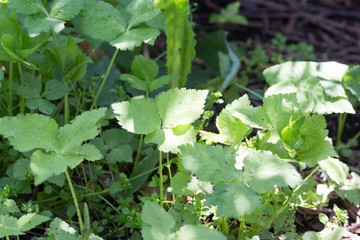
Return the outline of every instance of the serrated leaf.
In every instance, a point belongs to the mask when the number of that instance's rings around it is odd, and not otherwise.
[[[134,59],[131,66],[131,70],[132,74],[143,80],[147,81],[145,82],[150,82],[155,79],[159,72],[159,68],[156,62],[153,60],[142,55],[137,55]]]
[[[122,144],[124,145],[120,145],[120,146],[113,149],[107,154],[106,159],[111,163],[126,162],[131,163],[133,159],[132,158],[133,151],[130,145],[128,144]]]
[[[47,13],[46,9],[41,0],[10,0],[12,1],[16,10],[24,14],[33,14],[41,12]]]
[[[15,117],[5,117],[0,120],[0,134],[9,139],[11,145],[13,145],[16,150],[23,152],[29,151],[37,148],[41,148],[48,151],[55,151],[58,149],[57,136],[57,131],[58,126],[55,120],[49,117],[43,115],[35,114],[28,114],[24,115],[19,115]]]
[[[275,94],[284,93],[295,93],[303,111],[306,112],[313,112],[321,114],[338,113],[354,113],[354,109],[349,101],[341,84],[341,81],[349,66],[334,62],[325,62],[321,63],[313,62],[286,62],[266,69],[263,73],[267,81],[271,87],[265,92],[265,97]]]
[[[48,32],[53,29],[55,33],[59,33],[61,31],[65,28],[65,22],[61,20],[57,19],[50,18],[46,16],[27,16],[24,21],[24,25],[28,32],[29,36],[33,37],[37,36],[43,32]]]
[[[148,89],[147,83],[141,79],[136,76],[129,74],[121,74],[120,77],[120,79],[125,81],[129,83],[131,86],[132,87],[139,90],[147,91]]]
[[[55,153],[49,152],[51,153],[45,153],[41,150],[36,150],[31,157],[30,167],[35,177],[35,185],[39,185],[50,177],[58,175],[66,171],[67,167],[73,168],[82,162],[84,156],[74,155],[59,155]]]
[[[212,205],[217,206],[216,211],[216,215],[220,217],[230,217],[239,218],[245,215],[248,215],[255,211],[256,207],[260,206],[261,201],[261,197],[257,195],[248,187],[242,182],[238,181],[233,183],[225,183],[219,184],[214,187],[214,191],[210,194],[205,196],[206,201],[205,204],[209,206]]]
[[[127,11],[131,16],[127,28],[129,29],[137,25],[142,22],[146,22],[151,19],[158,15],[160,13],[159,9],[155,8],[153,1],[149,0],[133,0],[135,1],[131,1],[131,2],[126,9]]]
[[[54,79],[47,81],[45,87],[44,91],[42,95],[43,96],[47,99],[52,100],[56,100],[60,99],[68,92],[69,88],[70,87],[65,86],[63,82],[58,81]]]
[[[154,203],[149,201],[145,201],[141,215],[141,219],[144,223],[141,230],[142,236],[145,240],[171,239],[172,235],[171,233],[171,229],[175,223],[175,222],[171,215],[158,205]]]
[[[101,108],[94,110],[85,112],[78,116],[68,124],[60,128],[58,136],[59,143],[61,147],[61,153],[66,153],[73,148],[81,145],[83,141],[89,140],[95,137],[100,133],[98,121],[104,116],[106,112],[106,108]]]
[[[194,128],[195,127],[190,126],[190,128],[188,128],[183,132],[180,134],[170,128],[157,129],[153,132],[149,134],[145,137],[145,142],[148,143],[150,142],[158,144],[158,148],[160,151],[167,152],[178,153],[179,151],[179,146],[187,144],[194,144],[196,141],[196,134],[197,134]]]
[[[245,157],[244,161],[244,171],[242,176],[244,180],[250,187],[253,191],[257,193],[262,194],[274,188],[275,185],[280,187],[289,186],[293,188],[303,183],[303,181],[300,175],[293,166],[286,162],[282,160],[277,156],[267,151],[255,151],[250,153]]]
[[[25,104],[29,109],[34,110],[39,109],[40,112],[43,113],[47,115],[51,115],[56,108],[56,106],[48,101],[49,100],[43,99],[38,98],[36,99],[27,99],[25,103]]]
[[[345,183],[347,175],[349,171],[349,169],[347,165],[337,159],[331,158],[325,160],[319,161],[319,164],[322,169],[326,171],[327,175],[335,182],[340,185]]]
[[[342,81],[346,89],[347,89],[356,97],[359,102],[360,100],[360,65],[355,65],[357,66],[352,67],[348,70],[344,76]]]
[[[68,223],[65,222],[58,218],[55,218],[50,224],[50,228],[47,228],[47,234],[51,237],[56,240],[60,240],[64,239],[71,240],[80,240],[81,238],[74,228],[70,227]]]
[[[42,86],[41,80],[37,78],[33,75],[27,72],[24,72],[23,75],[23,85],[18,86],[17,89],[18,94],[25,98],[36,98],[40,97],[41,90]]]
[[[162,93],[157,97],[156,102],[164,127],[175,127],[179,125],[185,125],[193,122],[200,117],[203,112],[205,102],[208,92],[207,90],[199,90],[187,89],[183,88],[181,89],[175,88]]]
[[[81,31],[92,38],[106,41],[110,42],[116,38],[125,31],[126,27],[126,23],[120,11],[119,11],[110,4],[103,1],[91,0],[86,0],[83,8],[81,12],[79,20],[77,26]]]
[[[131,102],[123,102],[112,104],[113,112],[119,116],[116,117],[122,127],[130,132],[141,134],[148,134],[152,132],[156,129],[160,128],[161,121],[157,110],[156,105],[152,100],[148,99],[132,99]]]
[[[227,5],[225,9],[221,9],[220,14],[212,14],[210,17],[209,21],[210,23],[221,22],[219,23],[231,22],[236,24],[247,25],[247,20],[244,16],[238,15],[238,13],[240,6],[240,2],[232,2]]]
[[[184,87],[186,82],[187,76],[191,70],[191,62],[195,55],[195,48],[196,42],[194,38],[195,35],[191,27],[189,20],[189,1],[165,0],[159,0],[155,2],[155,6],[162,10],[162,14],[164,15],[166,23],[166,28],[165,30],[167,38],[167,60],[168,74],[180,77],[172,82],[172,87]]]
[[[228,147],[216,146],[204,146],[195,142],[194,146],[187,145],[180,147],[180,157],[182,160],[182,165],[193,174],[195,174],[199,180],[213,182],[211,183],[216,184],[222,182],[230,182],[236,180],[240,178],[240,173],[235,167],[236,160],[235,159],[235,152]]]
[[[36,227],[37,226],[42,223],[49,220],[50,218],[45,216],[39,215],[35,213],[30,213],[25,215],[24,215],[18,219],[18,220],[17,224],[19,229],[24,232]]]
[[[164,75],[166,76],[162,76],[158,78],[157,78],[150,83],[148,87],[149,88],[149,92],[151,92],[162,87],[166,85],[168,85],[177,77],[169,75]]]
[[[123,51],[128,50],[134,50],[135,47],[139,47],[142,43],[146,43],[150,45],[153,45],[157,37],[160,33],[159,29],[148,27],[139,27],[127,31],[118,36],[117,38],[111,41],[110,40],[110,45],[114,47]]]
[[[203,239],[222,240],[226,240],[227,238],[222,234],[214,229],[211,229],[203,226],[197,225],[188,225],[190,224],[183,226],[177,231],[173,240],[196,240]]]
[[[16,180],[26,180],[27,176],[27,172],[30,168],[29,162],[30,163],[29,159],[23,158],[19,158],[21,159],[17,159],[17,160],[12,167],[13,167],[12,175],[7,172],[7,173],[10,177],[15,179]],[[9,166],[8,171],[10,168]]]
[[[4,225],[1,220],[0,225],[0,237],[5,237],[4,228],[6,228],[6,231],[9,236],[12,236],[21,235],[25,233],[18,229],[17,224],[17,220],[15,217],[7,216],[9,215],[4,215]]]
[[[121,129],[117,129],[113,128],[107,130],[102,133],[102,138],[104,141],[107,147],[111,149],[115,148],[121,145],[129,143],[133,140],[134,136],[133,134],[128,132],[128,131]]]
[[[82,8],[84,4],[84,0],[56,0],[51,3],[50,8],[50,12],[49,14],[51,18],[54,18],[59,19],[64,21],[68,21],[70,20],[78,14]]]
[[[0,214],[3,214],[8,215],[10,213],[15,213],[20,212],[20,210],[17,206],[15,201],[11,199],[6,199],[0,207]]]
[[[79,154],[84,156],[84,158],[90,161],[94,161],[99,160],[103,157],[99,150],[93,145],[89,143],[85,144],[83,144],[80,149]]]

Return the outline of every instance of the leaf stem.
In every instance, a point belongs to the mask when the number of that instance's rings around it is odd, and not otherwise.
[[[17,64],[19,76],[21,86],[22,85],[24,85],[22,76],[23,74],[22,68],[21,66],[21,62],[18,62]],[[25,113],[25,101],[24,97],[20,96],[20,113],[23,114]]]
[[[67,92],[64,96],[64,124],[68,124],[70,121],[70,112],[69,105],[68,94]]]
[[[12,98],[13,84],[14,72],[13,67],[13,63],[10,62],[9,65],[9,77],[8,94],[8,111],[10,116],[14,115],[13,114],[13,102]]]
[[[6,226],[5,225],[5,221],[4,214],[1,215],[1,220],[3,229],[6,239],[6,240],[10,240],[9,236],[7,232]]]
[[[98,90],[90,108],[90,110],[94,109],[96,105],[96,103],[99,97],[103,87],[104,86],[110,72],[112,66],[118,53],[119,49],[117,47],[113,55],[110,63],[108,67],[105,75]]]
[[[65,173],[67,180],[72,196],[76,210],[76,211],[78,218],[79,225],[80,227],[80,232],[82,236],[83,234],[84,229],[82,217],[80,210],[79,205],[75,191],[72,184],[71,179],[67,170],[66,169]]]
[[[263,97],[254,91],[248,88],[237,83],[234,83],[234,85],[250,93],[259,99],[261,100],[265,99]]]
[[[238,234],[238,240],[240,240],[244,239],[243,232],[244,234],[245,222],[245,216],[244,216],[239,220],[241,221],[240,224]]]
[[[340,115],[339,113],[338,127],[336,143],[336,147],[337,146],[340,144],[343,131],[343,130],[345,123],[347,115],[346,113],[341,113]]]
[[[134,171],[137,166],[140,159],[140,156],[143,143],[144,138],[144,134],[141,134],[140,136],[140,140],[138,148],[136,157],[134,162],[133,171]]]
[[[160,198],[160,206],[163,207],[163,193],[164,195],[163,190],[163,175],[162,171],[163,167],[162,162],[162,151],[159,151],[159,176],[160,180],[159,187],[160,194],[159,192]]]

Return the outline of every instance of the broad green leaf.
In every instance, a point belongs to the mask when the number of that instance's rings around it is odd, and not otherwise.
[[[128,144],[123,144],[118,147],[113,149],[107,154],[106,159],[111,163],[126,162],[131,163],[133,159],[132,160],[133,151],[130,145]]]
[[[29,159],[23,158],[19,158],[21,159],[17,159],[17,160],[14,164],[8,168],[7,173],[10,177],[15,179],[16,180],[26,180],[27,178],[27,171],[31,170],[30,169],[30,167],[29,163],[30,163]],[[13,171],[11,173],[9,172],[8,171],[12,166]]]
[[[142,22],[146,22],[151,19],[158,15],[160,13],[159,9],[155,8],[155,7],[152,0],[133,0],[128,6],[126,10],[131,16],[127,28],[129,29],[137,25]]]
[[[161,129],[157,129],[153,132],[149,134],[145,137],[145,142],[148,143],[150,142],[158,144],[158,148],[160,151],[167,152],[178,153],[179,151],[179,146],[187,144],[194,144],[196,141],[196,134],[197,134],[193,126],[189,125],[182,131],[177,133],[176,129],[166,128]],[[182,128],[182,125],[178,126]]]
[[[236,180],[240,178],[240,173],[235,167],[235,152],[231,149],[227,147],[217,146],[204,146],[195,142],[194,146],[189,145],[181,146],[180,149],[180,157],[182,160],[181,162],[185,169],[189,170],[193,174],[201,181],[207,181],[211,182],[215,184],[222,182],[230,182]]]
[[[162,76],[158,78],[157,78],[150,83],[148,87],[149,87],[149,92],[151,92],[166,85],[169,85],[172,81],[172,80],[176,78],[175,76],[167,75],[163,76]]]
[[[61,153],[63,154],[69,152],[73,148],[81,145],[83,141],[89,140],[97,136],[100,132],[99,128],[100,126],[98,123],[101,118],[105,116],[106,108],[101,108],[94,110],[85,112],[78,116],[68,124],[60,128],[58,136],[59,143],[61,147]]]
[[[48,101],[49,100],[38,98],[34,98],[36,99],[27,99],[25,103],[25,104],[29,109],[34,110],[39,109],[40,112],[49,115],[51,115],[56,108],[56,106]]]
[[[83,155],[84,158],[90,161],[94,161],[99,160],[102,158],[102,155],[98,149],[93,145],[89,143],[82,145],[80,151],[79,150],[78,154]]]
[[[300,175],[293,166],[286,162],[282,160],[277,156],[267,151],[255,151],[245,156],[244,162],[244,171],[242,176],[244,180],[250,187],[253,191],[257,193],[262,194],[274,188],[275,185],[281,187],[289,186],[293,188],[303,183]]]
[[[248,187],[241,181],[239,181],[232,183],[225,183],[219,184],[214,187],[214,191],[210,194],[205,196],[206,201],[205,204],[209,206],[211,205],[216,206],[216,215],[220,217],[230,217],[239,218],[245,215],[248,215],[255,211],[256,207],[260,206],[261,201],[261,197],[257,195]]]
[[[359,102],[360,100],[360,65],[355,65],[357,66],[351,67],[349,69],[344,76],[342,81],[345,86],[345,88],[349,90],[357,99]]]
[[[80,14],[80,18],[76,25],[82,32],[91,37],[95,39],[103,40],[109,42],[117,38],[120,34],[124,32],[126,28],[126,23],[120,11],[119,11],[110,4],[103,1],[91,0],[86,0],[83,8]]]
[[[20,33],[20,26],[15,16],[6,9],[0,9],[0,36],[2,36],[6,34],[8,34],[12,36],[16,39],[19,39]]]
[[[36,227],[37,226],[46,221],[50,220],[50,218],[45,216],[39,215],[35,213],[31,213],[24,215],[18,219],[17,224],[19,229],[24,232]]]
[[[55,218],[50,224],[50,228],[47,228],[46,233],[55,240],[60,240],[64,239],[71,240],[81,240],[81,238],[74,228],[70,227],[68,223],[65,222],[58,218]]]
[[[125,130],[112,128],[107,130],[102,133],[102,138],[104,141],[107,147],[111,149],[118,147],[121,145],[130,143],[134,138],[134,135]]]
[[[157,37],[160,33],[159,29],[148,27],[139,27],[127,31],[122,34],[110,42],[110,45],[114,46],[114,47],[123,51],[128,50],[134,50],[135,47],[139,47],[143,42],[149,44],[149,45],[153,45]]]
[[[139,90],[147,91],[148,89],[148,84],[144,81],[136,76],[129,74],[121,74],[120,77],[120,79],[125,81],[129,83],[131,86],[132,87]]]
[[[267,81],[271,87],[265,92],[265,97],[276,94],[283,93],[295,93],[303,111],[306,112],[313,112],[321,114],[338,113],[354,113],[354,110],[345,93],[344,89],[341,84],[342,79],[348,69],[347,65],[334,62],[326,62],[322,63],[312,62],[300,62],[286,62],[266,69],[263,73]]]
[[[0,223],[0,237],[5,237],[4,226],[6,229],[6,231],[9,236],[12,236],[21,235],[25,233],[23,232],[18,228],[17,224],[17,220],[15,217],[7,216],[9,215],[4,215],[4,225],[1,220]]]
[[[168,240],[174,236],[171,232],[172,227],[174,226],[175,222],[171,215],[158,205],[154,203],[149,201],[145,201],[141,215],[141,219],[143,222],[141,233],[144,240]]]
[[[187,172],[184,171],[186,170],[181,170],[176,173],[172,179],[171,185],[170,186],[172,189],[172,193],[175,194],[182,196],[185,195],[191,195],[195,194],[200,190],[201,190],[206,193],[210,193],[213,191],[213,187],[211,183],[209,182],[199,181],[196,177],[192,176]]]
[[[41,93],[42,83],[40,79],[36,78],[37,77],[27,72],[24,72],[23,75],[23,84],[25,85],[19,85],[17,88],[17,90],[18,94],[25,98],[39,98]]]
[[[73,168],[82,162],[84,156],[74,155],[60,155],[55,153],[49,152],[51,153],[45,153],[41,150],[36,150],[31,157],[30,167],[35,176],[34,181],[35,179],[35,185],[39,185],[50,177],[58,175],[66,171],[67,167]]]
[[[167,60],[168,74],[180,77],[172,82],[172,87],[178,87],[180,88],[185,86],[187,77],[191,70],[191,62],[195,55],[195,48],[196,42],[194,38],[195,35],[191,27],[189,20],[189,2],[184,0],[159,0],[155,2],[155,6],[162,10],[162,14],[165,16],[166,26],[165,32],[167,37]]]
[[[227,238],[222,234],[214,229],[211,229],[204,226],[196,225],[187,225],[183,226],[177,231],[173,240],[197,240],[201,239],[222,240],[226,240]]]
[[[193,122],[198,119],[203,112],[205,102],[208,92],[207,90],[197,90],[189,89],[181,88],[183,89],[174,88],[162,93],[157,97],[156,102],[159,113],[163,123],[163,126],[172,128],[181,125],[185,125]]]
[[[356,206],[359,207],[360,205],[360,175],[354,172],[352,172],[351,175],[351,179],[348,179],[346,180],[344,185],[339,188],[336,189],[336,192],[341,198],[349,200],[352,203]]]
[[[36,36],[42,33],[43,32],[48,32],[53,29],[55,33],[59,33],[61,31],[65,28],[65,22],[61,20],[48,17],[44,16],[27,16],[24,21],[24,25],[27,30],[29,35],[32,37]]]
[[[156,62],[153,60],[142,55],[137,55],[134,59],[131,66],[131,70],[132,74],[143,80],[147,81],[145,82],[150,82],[155,79],[159,72],[159,68]]]
[[[319,161],[319,164],[322,169],[326,171],[327,175],[335,182],[340,185],[344,184],[346,180],[347,175],[349,171],[349,169],[347,165],[337,159],[333,158],[330,158],[325,160]]]
[[[15,9],[21,13],[26,14],[33,14],[41,12],[43,12],[47,14],[47,12],[41,0],[11,0],[11,2],[13,2]]]
[[[45,88],[43,93],[42,96],[43,96],[47,99],[52,100],[56,100],[60,99],[68,92],[69,88],[70,87],[65,86],[64,83],[61,82],[54,79],[46,82]]]
[[[82,8],[84,4],[84,0],[56,0],[51,3],[50,8],[50,12],[49,14],[51,18],[59,19],[64,21],[68,21],[70,20],[78,14]]]
[[[43,115],[35,114],[27,114],[25,115],[19,115],[15,117],[5,117],[0,119],[0,134],[9,139],[11,145],[13,145],[15,149],[21,152],[24,152],[39,148],[41,148],[47,151],[57,151],[58,147],[57,136],[58,126],[55,120],[49,117]]]
[[[117,119],[122,127],[130,132],[140,134],[148,134],[152,132],[156,129],[160,129],[161,122],[156,105],[151,99],[138,99],[134,98],[129,102],[123,102],[111,104],[113,109]]]
[[[2,205],[0,207],[0,213],[3,214],[8,215],[10,213],[16,213],[20,212],[20,210],[16,204],[16,202],[14,200],[10,199],[4,199]]]

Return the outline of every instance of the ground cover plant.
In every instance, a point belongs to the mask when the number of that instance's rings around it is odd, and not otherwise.
[[[228,41],[224,30],[218,30],[207,38],[197,39],[190,18],[192,8],[187,0],[162,0],[106,1],[102,0],[13,0],[0,2],[0,117],[1,155],[0,238],[9,239],[274,239],[340,239],[345,236],[355,239],[360,238],[343,227],[350,221],[346,211],[335,204],[331,204],[332,214],[320,210],[329,205],[329,195],[334,194],[358,208],[360,204],[360,176],[338,157],[351,155],[351,149],[356,147],[360,132],[346,143],[341,143],[341,137],[347,115],[356,113],[360,99],[360,66],[331,62],[316,62],[310,46],[302,44],[286,47],[284,38],[279,34],[274,40],[274,53],[270,58],[259,46],[244,58],[244,49]],[[297,210],[315,211],[322,231],[298,231],[295,219]],[[211,18],[211,22],[246,24],[246,19],[236,13],[240,6],[236,1]],[[212,78],[196,79],[191,74],[195,56],[201,57]],[[333,144],[327,129],[326,115],[339,114],[337,141]],[[254,90],[247,88],[248,76],[254,76],[266,82],[266,88]],[[162,53],[154,54],[152,48],[156,40],[166,36],[166,47]],[[282,58],[282,51],[288,48],[298,54],[290,61]],[[323,182],[313,177],[319,173],[327,173]],[[306,57],[300,54],[306,48]]]

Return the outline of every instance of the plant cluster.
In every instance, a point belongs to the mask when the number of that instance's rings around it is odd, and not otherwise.
[[[341,114],[337,148],[342,154],[357,143],[358,133],[353,137],[351,146],[340,142],[346,114],[353,114],[360,99],[359,66],[349,66],[335,62],[286,61],[265,69],[263,75],[269,87],[262,96],[253,91],[263,102],[255,107],[247,94],[226,103],[223,109],[215,111],[213,105],[235,97],[226,97],[241,67],[239,55],[232,44],[226,41],[226,34],[223,30],[197,42],[189,17],[190,7],[188,1],[164,0],[105,1],[101,0],[11,0],[0,2],[0,119],[1,153],[0,238],[13,239],[69,239],[252,239],[339,239],[348,232],[340,226],[348,220],[345,211],[334,205],[335,218],[319,213],[319,218],[326,228],[320,232],[309,231],[301,236],[297,233],[294,218],[298,207],[310,208],[328,205],[328,194],[334,191],[341,197],[360,207],[360,176],[353,171],[348,179],[349,167],[340,161],[328,133],[325,115],[336,113]],[[190,73],[195,51],[219,76],[204,83],[192,82]],[[161,31],[166,34],[166,68],[160,57],[153,59],[140,54],[143,46],[153,45]],[[230,6],[219,15],[214,15],[214,21],[246,21],[235,13]],[[328,180],[317,184],[312,177],[319,168],[326,171]],[[79,46],[82,41],[92,45],[89,57]],[[266,65],[255,57],[264,55],[258,47],[254,52],[253,61]],[[283,38],[273,44],[282,51]],[[213,48],[214,38],[221,38],[223,42]],[[304,46],[297,45],[293,50],[302,52]],[[212,120],[215,129],[209,131]],[[94,52],[101,48],[100,57]],[[307,60],[298,55],[296,60]],[[305,176],[302,170],[309,170]]]

